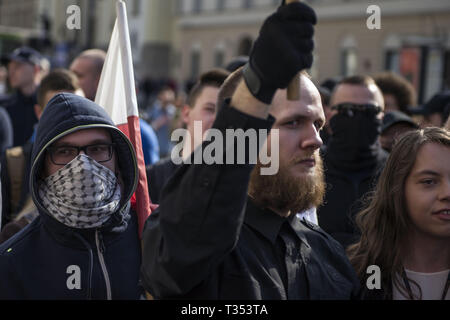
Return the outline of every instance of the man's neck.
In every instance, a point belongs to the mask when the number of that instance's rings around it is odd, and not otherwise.
[[[448,239],[437,239],[421,237],[419,238],[417,234],[408,239],[408,245],[407,254],[404,260],[404,267],[409,270],[417,272],[432,273],[446,270],[450,268],[450,249]]]

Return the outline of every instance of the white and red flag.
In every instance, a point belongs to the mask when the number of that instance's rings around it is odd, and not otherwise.
[[[141,237],[145,221],[151,212],[146,173],[141,139],[137,101],[135,88],[133,64],[126,11],[126,6],[123,1],[119,0],[116,3],[117,17],[109,45],[99,84],[96,95],[95,102],[104,108],[111,117],[117,127],[129,137],[135,149],[138,163],[139,179],[137,189],[131,200],[133,207],[135,207],[138,216],[139,232],[139,237]]]

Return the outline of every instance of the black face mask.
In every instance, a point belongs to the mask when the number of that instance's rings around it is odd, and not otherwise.
[[[379,147],[378,139],[381,129],[382,120],[376,118],[376,114],[362,111],[355,111],[351,112],[341,112],[333,116],[330,120],[330,126],[332,131],[332,135],[329,143],[327,147],[327,153],[336,167],[345,167],[352,170],[359,169],[376,164]]]

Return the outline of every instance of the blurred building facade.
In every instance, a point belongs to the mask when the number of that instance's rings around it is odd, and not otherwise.
[[[385,70],[391,70],[402,74],[411,81],[419,93],[420,101],[429,98],[433,93],[444,88],[450,88],[450,0],[380,0],[374,1],[352,0],[306,0],[316,11],[319,22],[316,28],[316,43],[315,62],[311,72],[314,79],[319,82],[331,77],[359,74],[371,74]],[[197,76],[202,70],[217,66],[221,66],[234,56],[247,53],[251,43],[256,38],[260,26],[266,17],[276,10],[282,1],[261,0],[179,0],[176,6],[178,41],[175,46],[181,58],[176,72],[183,79]],[[367,20],[371,15],[366,9],[373,4],[379,5],[381,28],[370,30],[367,26]]]
[[[316,10],[319,20],[316,30],[316,42],[315,63],[310,73],[318,83],[327,78],[361,73],[371,74],[384,70],[390,70],[401,73],[411,81],[418,91],[420,100],[426,99],[439,90],[450,87],[450,0],[378,0],[374,1],[354,0],[308,0],[309,4]],[[248,54],[264,19],[280,6],[281,0],[126,0],[127,5],[131,44],[137,77],[155,79],[171,78],[182,84],[197,77],[200,73],[213,67],[223,66],[234,57]],[[94,47],[102,48],[106,50],[115,20],[115,0],[0,0],[0,53],[8,52],[18,44],[30,43],[51,57],[53,65],[66,67],[75,54],[84,49]],[[81,15],[81,30],[69,30],[65,24],[68,17],[67,8],[72,5],[78,5]],[[370,30],[365,23],[371,14],[366,9],[373,4],[378,5],[381,11],[381,29]]]

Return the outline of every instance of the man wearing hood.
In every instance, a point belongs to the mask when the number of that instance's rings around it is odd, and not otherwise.
[[[378,174],[384,166],[388,155],[381,147],[379,140],[381,129],[384,106],[383,96],[373,79],[367,76],[353,76],[343,79],[334,89],[331,99],[332,114],[330,119],[331,137],[326,148],[322,149],[324,162],[325,176],[327,187],[323,206],[319,208],[318,213],[319,225],[345,247],[357,240],[356,227],[353,222],[353,216],[360,210],[362,197],[375,185]]]
[[[40,215],[29,225],[0,246],[0,299],[138,299],[141,293],[139,288],[140,244],[138,237],[136,215],[130,207],[130,199],[137,185],[137,166],[134,150],[128,138],[117,128],[104,110],[93,102],[73,94],[63,93],[52,97],[40,119],[32,155],[32,165],[30,173],[30,187],[33,200]]]

